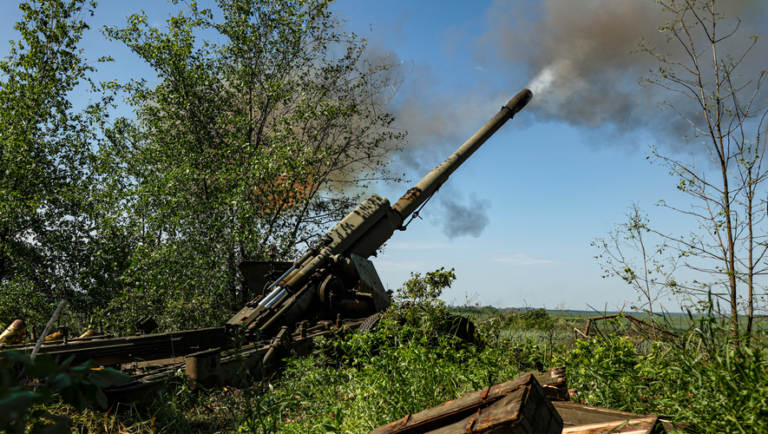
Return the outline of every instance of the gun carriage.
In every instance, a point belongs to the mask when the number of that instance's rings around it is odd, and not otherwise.
[[[74,356],[76,362],[90,360],[104,366],[116,366],[136,372],[131,383],[114,388],[109,393],[113,400],[126,401],[136,399],[153,387],[159,387],[170,373],[185,369],[191,381],[208,385],[232,384],[237,382],[236,374],[244,364],[249,368],[268,367],[277,360],[277,355],[288,349],[302,353],[310,350],[313,338],[339,330],[343,327],[356,328],[364,324],[365,318],[385,310],[391,302],[369,258],[398,230],[406,230],[408,217],[415,218],[418,209],[447,181],[451,174],[506,122],[514,117],[532,98],[532,93],[525,88],[513,98],[488,122],[442,163],[432,170],[393,205],[385,198],[372,194],[336,225],[298,260],[290,263],[244,261],[238,267],[253,291],[257,292],[266,286],[264,293],[249,302],[223,327],[121,338],[110,338],[104,335],[54,342],[42,346],[40,351],[66,357]],[[228,336],[244,336],[247,342],[237,348],[222,347]],[[5,348],[30,352],[33,347],[26,345],[12,345]]]

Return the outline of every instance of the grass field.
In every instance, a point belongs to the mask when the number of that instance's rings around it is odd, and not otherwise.
[[[576,339],[572,327],[583,326],[588,315],[538,311],[527,314],[486,309],[469,312],[478,324],[475,342],[463,341],[447,331],[450,324],[447,308],[428,302],[420,306],[393,305],[374,333],[347,332],[321,341],[311,357],[285,359],[286,367],[279,375],[261,379],[258,372],[243,378],[244,386],[191,391],[183,377],[169,382],[163,392],[117,411],[76,410],[56,400],[40,408],[71,420],[72,431],[84,433],[225,433],[368,433],[374,428],[495,383],[506,381],[538,367],[566,366],[568,387],[577,390],[575,400],[585,404],[632,412],[662,414],[673,419],[690,423],[695,432],[708,433],[735,432],[768,433],[768,354],[763,341],[754,339],[733,344],[726,321],[721,318],[687,318],[694,323],[674,340],[666,340],[628,330],[626,320],[613,321],[593,339]]]
[[[692,324],[702,317],[702,315],[673,312],[656,313],[652,316],[646,312],[624,312],[625,314],[647,323],[652,323],[670,331],[681,332],[688,329]],[[581,329],[585,327],[588,319],[607,315],[619,314],[619,311],[584,311],[562,310],[545,310],[547,314],[567,323],[571,328],[575,327]],[[449,310],[454,313],[468,316],[477,322],[486,321],[493,318],[502,318],[514,313],[524,311],[522,308],[507,308],[501,309],[490,307],[454,307]],[[768,317],[760,316],[754,319],[753,329],[761,333],[768,328]],[[745,318],[740,318],[741,327],[746,327],[747,322]],[[627,325],[627,320],[622,320],[623,324]]]

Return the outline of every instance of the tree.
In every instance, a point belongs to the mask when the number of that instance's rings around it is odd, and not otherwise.
[[[110,274],[102,265],[114,263],[98,250],[103,245],[100,197],[109,177],[105,154],[116,137],[108,122],[109,110],[113,97],[109,85],[99,86],[88,78],[95,69],[83,56],[78,44],[88,27],[82,17],[93,13],[96,3],[82,0],[45,0],[19,5],[25,17],[13,27],[21,34],[21,40],[11,43],[10,53],[0,64],[2,75],[0,91],[0,321],[21,317],[32,324],[46,321],[60,296],[76,299],[69,305],[80,313],[90,309],[101,293]],[[76,90],[91,90],[96,98],[77,112],[68,97]]]
[[[330,1],[221,0],[218,5],[222,21],[192,1],[185,10],[168,19],[165,31],[150,26],[146,15],[131,15],[125,29],[107,28],[106,37],[123,42],[156,71],[161,82],[155,87],[140,79],[123,87],[136,110],[132,145],[126,155],[126,173],[133,182],[126,202],[132,230],[140,241],[125,279],[128,288],[112,310],[136,316],[152,313],[166,328],[219,322],[253,297],[235,267],[240,260],[266,260],[273,248],[277,259],[292,258],[301,247],[312,243],[360,200],[348,187],[360,187],[372,179],[394,179],[384,168],[389,152],[399,148],[402,136],[388,128],[393,118],[383,110],[399,80],[390,73],[386,59],[372,63],[364,58],[366,43],[355,35],[343,33],[328,8]],[[219,43],[196,40],[197,33],[204,32]]]
[[[652,151],[657,160],[664,163],[679,180],[678,188],[692,199],[690,210],[668,205],[672,209],[694,218],[702,231],[688,236],[676,237],[667,236],[658,231],[678,253],[685,266],[706,276],[713,276],[714,280],[701,279],[680,287],[695,295],[706,295],[709,291],[728,306],[734,340],[739,341],[739,312],[745,312],[747,317],[746,333],[752,332],[756,298],[765,289],[756,279],[767,272],[764,261],[768,243],[768,235],[759,227],[765,217],[765,181],[768,176],[764,163],[767,106],[760,93],[767,71],[741,76],[750,52],[758,41],[757,35],[746,38],[741,51],[722,54],[725,42],[732,42],[739,29],[740,20],[723,21],[728,18],[717,10],[715,0],[658,0],[672,18],[658,30],[667,33],[669,43],[678,44],[684,54],[682,59],[663,54],[643,41],[639,52],[655,56],[662,65],[652,76],[643,80],[641,84],[660,86],[672,95],[680,95],[682,103],[665,102],[663,107],[674,111],[690,125],[694,133],[686,139],[691,143],[699,143],[710,161],[698,165],[695,157],[704,153],[693,149],[690,162],[661,154],[656,148]]]
[[[674,278],[674,274],[678,267],[678,260],[673,256],[664,255],[668,248],[667,241],[663,237],[658,245],[649,244],[648,236],[655,235],[650,228],[647,216],[643,215],[638,204],[634,204],[627,215],[628,219],[627,223],[620,224],[613,230],[609,232],[608,238],[597,238],[591,244],[602,251],[595,259],[603,259],[601,266],[605,274],[602,278],[613,277],[619,277],[640,294],[639,300],[643,303],[632,308],[646,308],[651,316],[651,321],[655,324],[653,305],[661,298],[678,291],[677,283]]]
[[[427,272],[423,278],[419,272],[411,272],[411,276],[398,291],[398,299],[428,304],[435,301],[442,295],[443,290],[450,287],[456,278],[454,269],[446,271],[442,266],[440,269],[433,272]]]

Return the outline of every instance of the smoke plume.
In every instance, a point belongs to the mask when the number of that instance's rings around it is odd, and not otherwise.
[[[446,184],[440,190],[436,195],[437,201],[441,208],[436,218],[442,227],[442,232],[450,239],[454,239],[461,236],[470,236],[478,238],[489,223],[488,210],[491,205],[490,200],[482,199],[472,196],[467,201],[453,188]]]
[[[405,62],[397,69],[392,69],[393,74],[401,73],[408,76],[386,109],[396,117],[396,129],[407,132],[405,148],[389,166],[392,171],[413,183],[419,180],[457,148],[493,115],[513,95],[508,91],[502,94],[488,86],[473,84],[464,88],[447,83],[443,75],[428,65]],[[444,234],[450,239],[465,236],[479,237],[490,222],[488,211],[491,204],[490,200],[473,197],[466,197],[455,190],[450,182],[444,185],[425,209],[425,218],[437,222]],[[375,41],[369,47],[369,55],[399,61],[398,53]]]
[[[661,143],[681,142],[683,135],[692,136],[691,126],[674,112],[660,113],[659,103],[668,102],[687,116],[696,116],[697,107],[685,96],[654,86],[639,89],[638,80],[655,72],[663,65],[653,56],[630,53],[638,50],[641,37],[660,54],[690,65],[690,61],[679,41],[667,41],[667,34],[659,31],[672,17],[661,5],[649,0],[581,0],[502,1],[496,0],[486,13],[487,32],[475,42],[479,60],[487,65],[509,70],[521,65],[530,79],[529,86],[534,94],[534,101],[525,109],[532,111],[538,120],[562,122],[587,129],[606,128],[620,134],[648,128]],[[726,18],[717,24],[720,37],[732,31],[742,18],[738,33],[719,46],[720,58],[742,52],[749,43],[744,37],[760,33],[768,27],[765,20],[767,2],[760,0],[734,0],[716,2],[717,9]],[[768,43],[759,43],[749,55],[748,60],[740,69],[746,80],[755,80],[768,53]],[[707,46],[697,25],[695,40],[699,51]],[[700,59],[705,69],[710,67],[712,62],[711,52],[705,51]]]
[[[692,127],[673,110],[695,119],[698,108],[688,97],[651,85],[640,88],[638,81],[658,71],[662,64],[652,55],[630,53],[638,50],[641,37],[660,54],[682,62],[690,61],[679,41],[667,41],[667,34],[659,31],[672,17],[659,3],[649,0],[495,0],[485,13],[485,28],[478,37],[468,38],[460,28],[445,31],[448,57],[472,53],[467,59],[486,72],[483,82],[451,80],[448,73],[419,62],[405,62],[399,70],[408,76],[387,109],[397,118],[395,127],[408,132],[406,149],[390,167],[412,181],[417,180],[443,159],[481,125],[526,82],[535,96],[522,115],[535,117],[536,121],[567,123],[596,138],[590,142],[602,145],[633,147],[641,139],[652,138],[650,143],[681,152],[686,142],[683,138],[695,135]],[[750,41],[744,38],[768,30],[768,3],[763,0],[721,0],[715,5],[726,18],[718,24],[721,37],[739,25],[736,35],[719,44],[720,55],[741,53]],[[489,201],[473,197],[465,198],[445,191],[438,192],[434,213],[442,220],[443,232],[451,238],[465,235],[478,236],[488,224]],[[739,69],[745,81],[756,79],[768,54],[768,41],[759,41]],[[395,50],[374,35],[370,48],[375,55],[398,60]],[[711,67],[711,55],[703,54],[700,58],[706,69]],[[700,49],[707,45],[699,35],[695,41]],[[675,107],[662,112],[663,102]]]

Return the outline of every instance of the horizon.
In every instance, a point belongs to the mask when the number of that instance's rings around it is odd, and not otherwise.
[[[340,0],[331,7],[337,17],[347,20],[345,28],[369,39],[369,54],[403,62],[399,70],[408,75],[390,104],[398,126],[409,131],[407,151],[396,156],[392,167],[411,181],[397,185],[373,184],[365,194],[375,193],[394,201],[484,124],[508,100],[524,87],[534,87],[533,102],[498,132],[454,174],[405,234],[397,233],[373,262],[386,288],[395,290],[414,272],[425,273],[443,267],[456,269],[457,280],[441,299],[447,301],[475,296],[482,305],[563,305],[575,312],[599,304],[616,311],[637,302],[638,294],[619,278],[604,278],[591,243],[625,220],[626,209],[636,202],[664,232],[685,235],[695,227],[688,218],[656,205],[661,199],[672,206],[686,206],[687,198],[677,190],[677,180],[664,168],[646,159],[650,145],[683,159],[690,149],[683,141],[679,124],[657,108],[655,98],[665,94],[641,89],[635,83],[654,63],[645,57],[629,55],[643,35],[657,42],[656,21],[663,16],[651,3],[629,2],[619,7],[603,0],[580,6],[557,0],[500,2],[383,2]],[[99,65],[98,79],[126,80],[142,77],[156,81],[150,69],[119,43],[105,41],[97,30],[104,25],[125,25],[124,16],[145,9],[152,25],[162,26],[164,18],[184,7],[156,1],[139,0],[129,3],[103,3],[96,10],[82,44],[89,58],[112,53],[116,63]],[[734,14],[742,14],[744,31],[768,31],[768,3],[745,1],[729,4]],[[21,16],[16,4],[3,3],[3,41],[19,39],[12,26]],[[761,62],[768,50],[768,41],[760,40],[751,58]],[[686,300],[668,296],[658,304],[679,307]],[[692,281],[696,275],[685,271],[679,280]],[[593,14],[590,8],[602,8],[603,15]],[[75,107],[86,97],[74,96]],[[123,105],[116,114],[130,114]],[[750,72],[761,70],[751,62]]]

